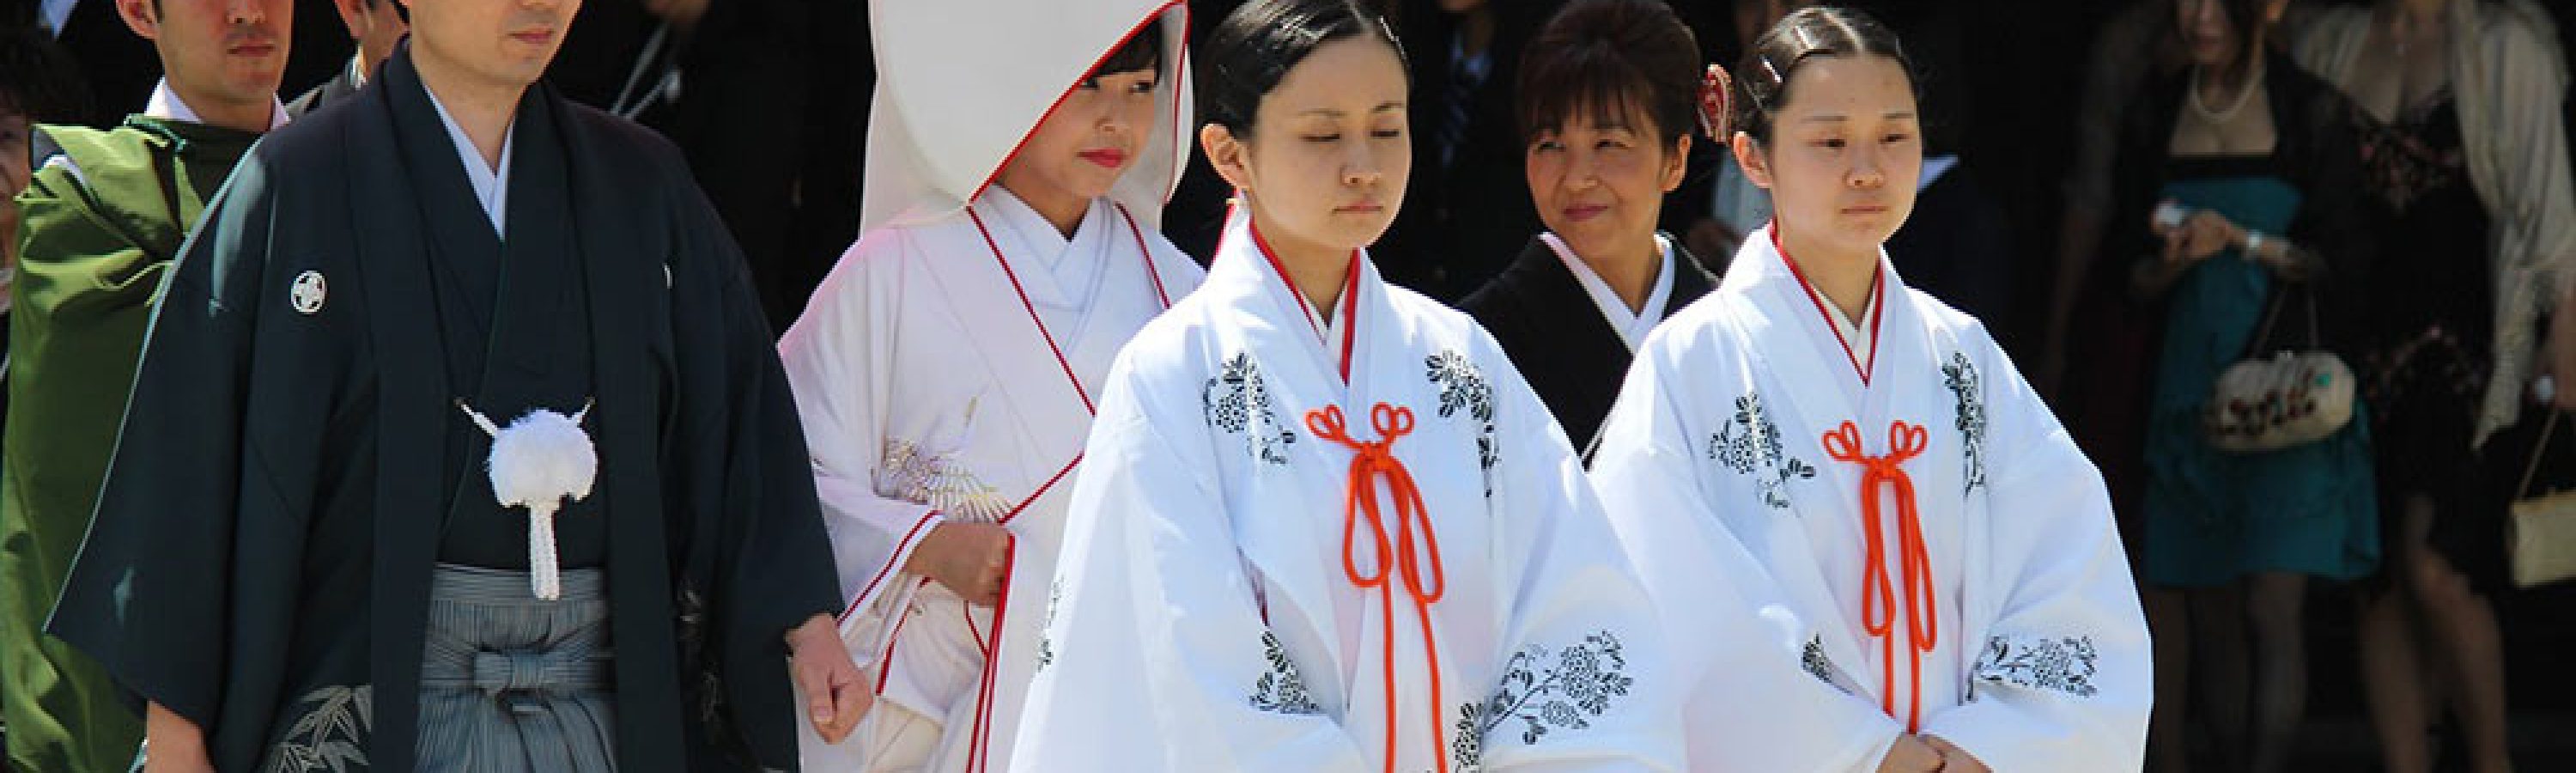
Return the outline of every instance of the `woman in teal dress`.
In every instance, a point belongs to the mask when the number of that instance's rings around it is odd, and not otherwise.
[[[2128,113],[2118,173],[2126,241],[2110,243],[2121,260],[2133,260],[2132,288],[2162,307],[2164,327],[2148,401],[2141,565],[2158,652],[2158,696],[2149,754],[2155,770],[2192,769],[2180,733],[2186,693],[2198,692],[2203,725],[2214,733],[2215,767],[2262,772],[2284,770],[2304,711],[2306,684],[2302,611],[2311,578],[2337,583],[2369,575],[2380,558],[2369,422],[2359,417],[2325,440],[2254,454],[2219,450],[2204,435],[2201,414],[2222,371],[2249,355],[2319,347],[2342,354],[2360,310],[2351,300],[2369,248],[2356,221],[2359,172],[2337,92],[2264,44],[2265,3],[2260,0],[2175,0],[2176,21],[2194,62],[2187,72],[2149,85]],[[2267,309],[2280,308],[2267,329]]]
[[[2163,293],[2167,311],[2147,434],[2147,577],[2156,584],[2190,588],[2221,588],[2260,573],[2283,573],[2341,581],[2358,578],[2374,569],[2377,557],[2376,498],[2367,420],[2356,420],[2324,440],[2268,452],[2242,453],[2214,448],[2202,428],[2202,412],[2221,373],[2244,357],[2329,341],[2306,315],[2318,289],[2282,274],[2281,266],[2246,257],[2248,236],[2237,236],[2230,245],[2175,269],[2155,264],[2146,270],[2178,273]],[[2276,243],[2288,239],[2304,196],[2271,155],[2171,158],[2161,200]],[[2274,303],[2279,305],[2266,336],[2264,317]]]

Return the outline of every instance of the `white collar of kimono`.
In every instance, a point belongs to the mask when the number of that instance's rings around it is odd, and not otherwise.
[[[1364,285],[1377,282],[1373,266],[1362,250],[1353,250],[1343,287],[1332,309],[1318,309],[1289,281],[1286,271],[1254,227],[1247,204],[1238,204],[1229,211],[1211,272],[1230,271],[1233,262],[1242,262],[1267,293],[1276,293],[1281,303],[1298,308],[1343,380],[1347,382],[1355,343],[1358,306],[1366,302],[1362,297]],[[1238,191],[1238,197],[1250,196]]]
[[[1079,286],[1086,273],[1094,275],[1106,264],[1106,260],[1081,260],[1082,256],[1097,256],[1119,240],[1110,239],[1117,216],[1106,200],[1094,199],[1087,206],[1082,220],[1070,237],[1014,193],[998,184],[987,189],[977,200],[979,207],[991,220],[1012,235],[1023,249],[1012,251],[1014,260],[1041,268],[1053,279],[1062,284],[1078,306],[1083,305]]]
[[[171,88],[167,79],[163,78],[157,82],[143,113],[147,117],[188,123],[203,124],[203,119]],[[282,103],[273,96],[270,122],[268,129],[272,131],[287,124],[289,117]]]
[[[1863,301],[1864,314],[1860,320],[1854,320],[1838,305],[1823,299],[1821,293],[1813,290],[1812,286],[1805,288],[1812,292],[1828,318],[1834,325],[1837,333],[1850,348],[1855,367],[1864,373],[1863,380],[1868,381],[1867,372],[1874,361],[1877,327],[1876,323],[1882,315],[1878,300],[1880,279],[1874,278],[1871,288]]]
[[[1187,6],[1180,0],[941,0],[871,0],[878,77],[868,131],[860,228],[931,223],[959,211],[983,192],[1037,124],[1110,52],[1135,34],[1162,34],[1164,60],[1156,95],[1156,117],[1133,165],[1107,194],[1149,229],[1160,229],[1160,212],[1176,186],[1191,149],[1192,85],[1187,64]],[[991,51],[1010,51],[1010,67],[988,67]]]
[[[1310,302],[1304,302],[1304,296],[1299,292],[1300,308],[1304,311],[1310,325],[1316,330],[1320,340],[1328,346],[1340,338],[1343,331],[1340,322],[1340,315],[1326,315],[1325,310],[1319,309]],[[1347,307],[1348,294],[1346,290],[1343,302],[1338,306]],[[1347,313],[1353,309],[1339,308]]]
[[[1319,341],[1329,348],[1339,341],[1339,362],[1343,377],[1347,380],[1352,340],[1358,303],[1358,285],[1361,273],[1361,253],[1355,249],[1346,268],[1343,292],[1338,294],[1335,307],[1329,309],[1319,308],[1293,284],[1285,268],[1251,222],[1249,214],[1244,216],[1246,233],[1272,273],[1306,316]]]
[[[1864,304],[1864,314],[1856,321],[1812,287],[1775,245],[1776,224],[1767,224],[1743,241],[1721,284],[1721,289],[1747,288],[1766,282],[1784,282],[1792,285],[1790,291],[1811,301],[1839,337],[1849,361],[1864,384],[1869,383],[1874,366],[1879,321],[1884,317],[1884,307],[1889,288],[1902,284],[1882,246],[1876,276]]]
[[[505,218],[507,209],[508,182],[512,163],[516,124],[515,116],[506,130],[497,168],[486,164],[472,140],[455,121],[434,92],[424,88],[452,142],[478,201],[496,235],[506,240]]]
[[[1863,341],[1874,351],[1877,323],[1882,314],[1882,305],[1878,297],[1881,293],[1883,278],[1874,282],[1868,294],[1864,299],[1865,313],[1863,320],[1853,321],[1837,306],[1829,306],[1846,337]]]
[[[1661,233],[1655,235],[1659,258],[1654,281],[1642,308],[1632,311],[1616,292],[1593,268],[1553,233],[1542,233],[1539,238],[1561,259],[1587,292],[1598,309],[1631,352],[1635,351],[1649,331],[1666,316],[1673,285],[1674,264],[1669,240]]]

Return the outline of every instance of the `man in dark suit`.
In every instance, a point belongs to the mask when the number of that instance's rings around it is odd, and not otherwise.
[[[76,67],[90,86],[89,109],[73,120],[77,123],[101,129],[112,127],[145,101],[161,75],[161,62],[150,42],[132,33],[110,0],[73,0],[41,3],[39,22],[55,32],[55,41],[72,55]]]
[[[357,48],[341,71],[329,80],[305,92],[287,105],[289,116],[300,117],[323,106],[343,99],[363,86],[374,69],[389,57],[397,44],[408,31],[408,25],[397,4],[389,0],[331,0]]]
[[[111,129],[147,99],[164,70],[155,49],[128,29],[111,0],[25,0],[32,8],[33,23],[53,31],[56,42],[70,54],[77,70],[89,86],[88,109],[60,123]],[[341,66],[349,45],[324,24],[308,24],[294,33],[290,47],[293,53],[282,80],[285,93],[328,79]],[[337,0],[294,0],[297,16],[319,19],[324,8]]]

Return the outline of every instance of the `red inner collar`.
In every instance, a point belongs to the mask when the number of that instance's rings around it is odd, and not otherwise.
[[[1870,383],[1880,336],[1879,332],[1884,319],[1885,287],[1885,274],[1883,267],[1873,266],[1871,298],[1866,321],[1870,331],[1869,350],[1865,358],[1854,350],[1852,344],[1843,333],[1824,297],[1806,276],[1782,243],[1777,219],[1771,224],[1770,241],[1781,258],[1822,317],[1842,348],[1865,388]]]
[[[1344,288],[1339,297],[1337,313],[1341,316],[1338,361],[1339,375],[1346,385],[1349,381],[1356,326],[1356,314],[1360,272],[1360,250],[1352,250],[1345,271]],[[1247,227],[1256,248],[1274,271],[1284,287],[1302,310],[1310,310],[1314,307],[1298,289],[1283,263],[1247,214]],[[1318,339],[1323,340],[1324,330],[1315,329]],[[1310,315],[1309,324],[1313,327],[1313,319]]]

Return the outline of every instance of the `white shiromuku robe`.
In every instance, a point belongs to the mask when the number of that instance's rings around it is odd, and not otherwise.
[[[1748,236],[1719,290],[1659,326],[1640,352],[1604,429],[1593,481],[1676,641],[1693,642],[1700,660],[1685,712],[1691,769],[1872,771],[1899,734],[1910,730],[1951,740],[1998,772],[2139,769],[2153,681],[2147,631],[2099,474],[1977,321],[1903,285],[1882,254],[1874,305],[1847,342],[1827,304],[1780,255],[1767,228]],[[1792,664],[1810,678],[1781,679]]]
[[[1671,770],[1679,759],[1678,691],[1667,684],[1665,645],[1649,604],[1600,513],[1569,442],[1495,342],[1466,316],[1387,283],[1356,253],[1349,284],[1328,316],[1319,316],[1288,286],[1240,211],[1231,219],[1205,287],[1144,329],[1113,366],[1074,495],[1035,680],[1014,751],[1015,770],[1220,771]]]
[[[994,186],[965,210],[931,223],[880,228],[865,235],[836,266],[779,346],[807,435],[846,607],[842,636],[882,698],[941,725],[932,771],[965,770],[972,756],[999,770],[1036,654],[1038,615],[1062,533],[1064,506],[1103,375],[1121,345],[1150,319],[1199,284],[1202,269],[1117,203],[1096,199],[1070,240],[1003,188]],[[944,586],[902,569],[923,538],[942,522],[1004,523],[1015,538],[1007,594],[996,609],[970,605]],[[812,770],[856,771],[865,738],[827,746],[807,727],[805,761]]]

